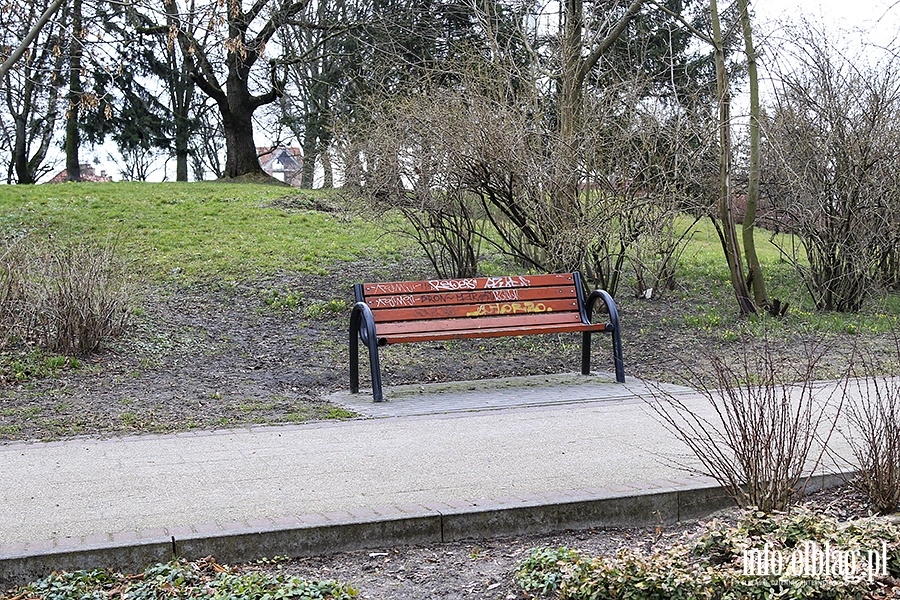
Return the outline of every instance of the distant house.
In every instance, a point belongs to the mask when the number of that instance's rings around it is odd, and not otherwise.
[[[293,147],[258,147],[257,151],[262,169],[268,174],[292,186],[301,186],[303,158],[302,149]]]
[[[87,163],[80,164],[80,175],[81,181],[88,182],[110,182],[112,181],[111,177],[107,176],[105,170],[101,170],[100,174],[97,175],[93,166]],[[50,183],[63,183],[68,181],[68,174],[66,169],[64,169],[47,182]]]

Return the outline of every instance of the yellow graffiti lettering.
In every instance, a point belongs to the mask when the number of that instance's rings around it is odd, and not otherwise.
[[[484,304],[477,306],[475,310],[466,313],[466,317],[474,317],[496,315],[539,313],[552,312],[552,308],[548,307],[542,302],[537,303],[531,302],[515,302],[511,303],[506,303]]]

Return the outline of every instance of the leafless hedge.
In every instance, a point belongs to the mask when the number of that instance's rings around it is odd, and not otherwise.
[[[84,355],[98,350],[104,342],[121,334],[126,327],[131,304],[131,288],[125,267],[109,244],[99,245],[84,243],[61,245],[54,242],[25,238],[7,242],[0,260],[0,348],[21,345],[39,346],[55,352],[73,355]]]
[[[793,32],[794,47],[792,67],[782,69],[773,109],[763,123],[767,141],[766,192],[779,215],[779,222],[799,237],[799,246],[781,249],[797,268],[819,309],[856,311],[875,290],[900,285],[900,128],[900,61],[895,57],[873,65],[870,56],[841,54],[834,37],[808,24]]]
[[[453,88],[434,86],[411,98],[392,97],[372,103],[366,125],[352,130],[348,164],[356,165],[362,193],[378,211],[400,210],[412,225],[412,230],[440,275],[469,276],[477,272],[483,249],[487,246],[512,257],[526,268],[547,272],[579,270],[594,284],[615,294],[626,272],[638,296],[656,295],[673,284],[676,261],[686,241],[675,225],[679,208],[686,203],[685,173],[693,167],[689,154],[679,152],[686,137],[681,118],[646,100],[639,80],[608,88],[588,103],[584,122],[590,124],[575,139],[563,140],[556,131],[544,99],[535,92],[510,95],[502,85],[492,86],[479,79]]]
[[[720,354],[709,355],[710,370],[703,373],[690,366],[686,383],[699,389],[703,402],[698,404],[660,388],[655,391],[649,405],[673,434],[687,446],[702,465],[702,473],[715,479],[741,507],[753,507],[766,512],[785,509],[801,489],[804,475],[813,472],[821,459],[838,417],[843,399],[843,392],[824,397],[814,384],[813,374],[824,349],[810,346],[802,359],[783,357],[767,339],[756,343],[746,340],[734,363]]]

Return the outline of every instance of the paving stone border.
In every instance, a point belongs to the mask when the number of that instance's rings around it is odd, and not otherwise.
[[[717,484],[708,479],[694,478],[689,481],[662,480],[634,486],[618,486],[459,503],[428,503],[316,514],[233,523],[199,525],[188,528],[116,533],[86,538],[0,546],[0,583],[7,587],[44,577],[54,571],[105,567],[138,573],[150,564],[168,561],[177,556],[195,560],[210,555],[227,564],[277,556],[303,556],[405,545],[421,545],[505,536],[550,533],[571,529],[656,526],[701,518],[734,504]],[[811,492],[845,483],[847,474],[813,476],[807,491]]]

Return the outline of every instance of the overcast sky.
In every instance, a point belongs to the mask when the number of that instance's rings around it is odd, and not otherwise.
[[[752,0],[750,4],[753,8],[756,24],[763,31],[771,31],[777,21],[798,20],[801,16],[815,23],[821,22],[826,24],[828,28],[842,30],[848,40],[866,35],[872,36],[875,41],[885,46],[895,43],[900,27],[900,0]]]

